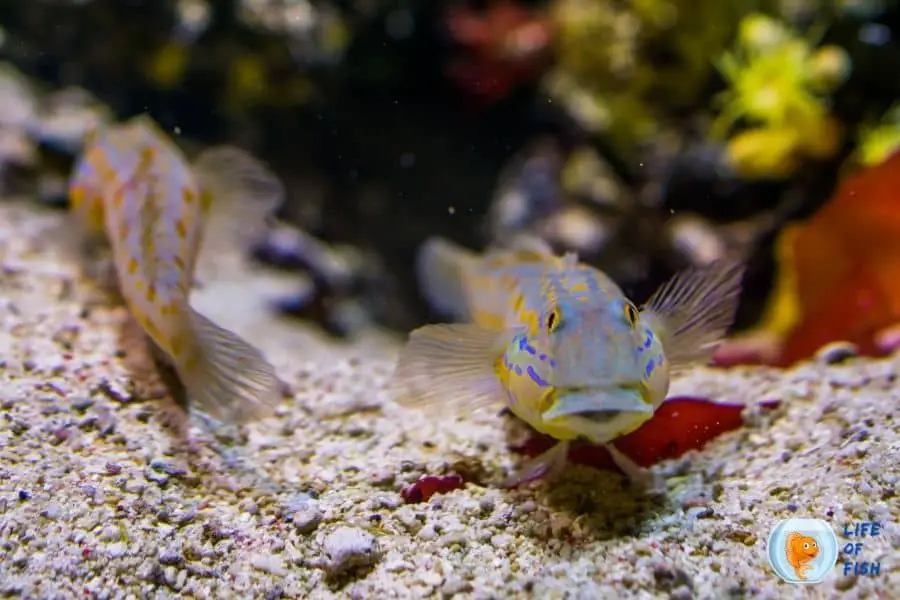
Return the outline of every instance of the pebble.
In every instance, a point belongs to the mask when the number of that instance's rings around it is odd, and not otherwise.
[[[371,534],[359,528],[344,526],[337,528],[326,536],[323,542],[323,548],[328,561],[325,566],[326,571],[331,577],[358,567],[366,567],[374,565],[380,559],[380,552],[377,541]]]
[[[323,520],[323,512],[316,507],[310,506],[298,510],[292,517],[295,528],[299,534],[309,534],[316,530]]]
[[[467,593],[473,590],[471,583],[460,577],[455,575],[449,575],[441,588],[442,597],[449,598],[458,594]]]
[[[109,544],[106,549],[107,553],[110,558],[118,558],[124,555],[127,551],[127,547],[125,543],[121,542],[114,542],[116,543]]]
[[[280,556],[269,554],[254,554],[250,559],[250,563],[252,567],[258,570],[276,575],[283,575],[287,572],[284,567],[282,558]]]
[[[54,503],[47,505],[39,514],[44,518],[50,520],[55,520],[61,517],[63,512],[61,507]]]
[[[168,484],[169,476],[164,473],[159,472],[152,468],[148,468],[144,470],[144,475],[145,479],[149,481],[157,484],[162,487]]]
[[[819,349],[815,355],[815,359],[819,362],[828,365],[835,365],[843,363],[859,355],[858,349],[854,344],[847,342],[834,342],[825,345]]]
[[[162,552],[159,556],[159,560],[160,564],[167,565],[179,566],[183,564],[184,560],[180,552],[171,550],[167,550]]]
[[[121,532],[119,528],[113,525],[109,525],[102,530],[99,536],[100,540],[110,542],[121,539]]]

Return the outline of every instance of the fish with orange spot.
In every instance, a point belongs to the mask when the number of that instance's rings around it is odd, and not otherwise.
[[[210,204],[230,201],[247,209],[242,221],[263,220],[282,201],[283,188],[279,180],[249,154],[235,147],[219,146],[204,151],[191,163],[150,118],[142,115],[91,135],[70,179],[71,208],[86,250],[101,240],[110,246],[117,286],[128,308],[150,339],[174,366],[194,407],[220,421],[243,422],[269,414],[280,398],[280,380],[262,352],[236,334],[216,324],[190,306],[189,298]]]
[[[785,553],[787,561],[795,571],[796,577],[800,580],[806,580],[806,572],[810,567],[809,563],[815,559],[819,553],[819,548],[815,538],[798,532],[790,532],[787,537],[785,543]]]
[[[493,250],[482,256],[437,237],[426,242],[419,253],[418,267],[424,294],[435,308],[463,323],[427,325],[412,332],[399,357],[391,384],[399,404],[437,411],[444,409],[470,411],[506,408],[537,431],[557,439],[557,444],[526,464],[504,483],[511,485],[558,473],[565,464],[571,443],[579,439],[605,446],[619,467],[636,483],[658,483],[611,443],[647,423],[666,398],[671,374],[690,364],[708,359],[732,322],[744,268],[738,260],[724,259],[705,268],[681,272],[666,284],[641,308],[632,303],[613,280],[597,269],[578,261],[574,253],[558,256],[539,239],[519,239],[509,248]]]

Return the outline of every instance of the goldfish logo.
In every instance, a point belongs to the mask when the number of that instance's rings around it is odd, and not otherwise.
[[[785,551],[788,563],[791,565],[797,578],[801,580],[806,580],[805,572],[810,568],[809,563],[817,557],[819,553],[819,547],[815,537],[804,535],[795,531],[791,531],[788,535],[786,540]]]
[[[768,539],[767,552],[769,562],[776,574],[789,583],[801,583],[806,584],[819,583],[836,563],[838,552],[838,542],[834,532],[827,522],[819,519],[793,518],[780,521],[772,531]]]

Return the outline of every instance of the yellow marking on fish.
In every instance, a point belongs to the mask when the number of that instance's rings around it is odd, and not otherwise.
[[[519,313],[518,318],[523,325],[528,329],[529,333],[534,334],[539,330],[539,312],[534,310],[529,310],[525,309]]]
[[[120,209],[124,201],[125,192],[123,187],[120,187],[113,192],[111,203],[114,209]]]
[[[96,198],[90,202],[88,213],[87,221],[90,226],[97,228],[102,228],[104,220],[104,208],[102,199]]]
[[[571,285],[569,288],[569,292],[575,294],[582,293],[586,293],[590,291],[590,289],[585,281]]]
[[[130,223],[126,220],[122,220],[119,225],[119,229],[118,234],[120,240],[125,240],[129,236],[131,228],[130,227]]]
[[[146,294],[146,298],[148,302],[153,303],[155,302],[157,295],[156,286],[152,281],[147,289]]]
[[[145,319],[144,327],[148,334],[155,340],[160,339],[162,335],[160,330],[156,323],[150,318]]]
[[[185,222],[183,218],[179,218],[175,224],[175,229],[177,234],[179,238],[183,240],[187,238],[187,228]]]
[[[213,198],[211,193],[207,190],[202,190],[200,196],[201,203],[201,207],[204,212],[208,211],[211,206]]]
[[[83,203],[85,199],[86,193],[84,187],[80,185],[76,185],[71,187],[69,194],[70,205],[75,209],[79,208]]]
[[[182,354],[185,349],[186,345],[186,341],[185,336],[183,332],[179,331],[170,337],[169,342],[170,349],[173,355],[174,356],[178,357]]]
[[[195,201],[196,197],[193,191],[186,187],[182,187],[182,194],[183,202],[188,205],[192,205]]]
[[[186,267],[185,263],[182,257],[178,255],[173,256],[173,261],[176,267],[179,271],[183,271],[187,268]]]
[[[129,275],[135,275],[139,267],[138,261],[133,257],[131,257],[128,262],[127,269]]]
[[[517,293],[514,299],[513,306],[513,310],[517,315],[521,311],[524,304],[525,298],[524,294],[520,293]]]

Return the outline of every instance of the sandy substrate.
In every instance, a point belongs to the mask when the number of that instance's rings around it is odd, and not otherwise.
[[[900,361],[851,361],[839,367],[811,363],[784,374],[770,370],[696,371],[672,391],[747,402],[781,397],[782,408],[714,441],[703,451],[656,468],[668,478],[670,492],[663,501],[634,497],[618,475],[572,466],[559,484],[508,492],[474,485],[420,504],[404,505],[398,491],[425,473],[439,473],[456,461],[487,477],[498,476],[518,459],[507,450],[508,420],[492,416],[436,422],[398,409],[382,390],[397,346],[389,337],[374,333],[350,347],[330,344],[295,323],[276,320],[266,308],[265,299],[291,288],[289,279],[252,274],[224,239],[214,239],[215,259],[203,267],[196,306],[263,347],[292,389],[278,416],[237,431],[192,429],[187,442],[165,424],[176,414],[144,352],[126,336],[128,315],[79,275],[76,262],[60,253],[50,232],[62,216],[13,201],[3,201],[0,214],[0,594],[33,598],[164,598],[182,594],[202,598],[404,598],[427,597],[484,598],[900,598],[900,503],[896,490],[900,460],[899,394],[895,378]],[[819,586],[803,587],[781,583],[765,561],[766,538],[777,520],[791,516],[819,516],[836,524],[874,519],[887,525],[882,536],[865,540],[864,559],[881,562],[880,577],[844,577],[837,569]]]

